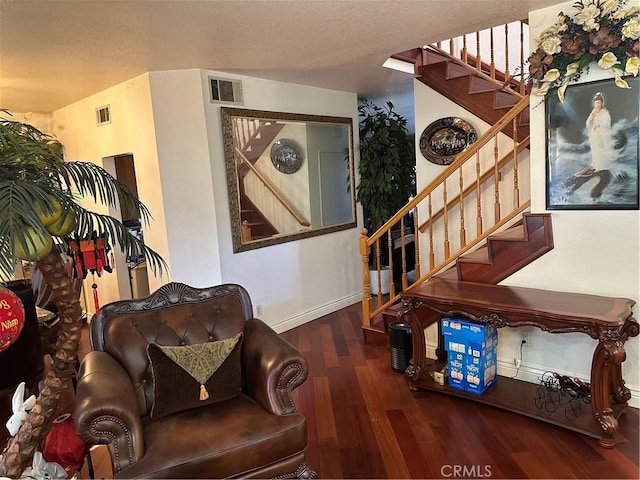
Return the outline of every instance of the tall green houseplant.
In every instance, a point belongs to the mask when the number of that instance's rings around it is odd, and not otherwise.
[[[120,221],[110,216],[87,210],[78,203],[81,197],[88,196],[102,204],[140,212],[141,219],[148,224],[150,217],[149,211],[128,188],[99,166],[89,162],[64,162],[63,147],[56,139],[27,124],[0,117],[0,280],[5,281],[12,278],[17,258],[33,261],[42,274],[45,282],[51,286],[61,325],[55,348],[52,368],[46,375],[43,388],[33,408],[15,436],[11,438],[0,456],[0,476],[19,477],[49,429],[57,405],[74,372],[82,328],[82,312],[78,296],[66,271],[61,252],[66,251],[65,238],[72,235],[78,238],[88,237],[95,233],[106,236],[107,243],[116,244],[128,255],[143,254],[154,272],[162,274],[166,267],[164,260],[128,231]]]
[[[374,231],[399,210],[415,193],[415,149],[414,142],[407,129],[407,120],[395,110],[393,103],[388,101],[383,108],[365,99],[359,105],[360,162],[358,168],[360,180],[356,190],[357,199],[363,206],[365,218],[369,220]]]

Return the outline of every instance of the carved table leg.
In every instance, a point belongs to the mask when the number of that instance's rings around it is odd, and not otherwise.
[[[614,436],[618,428],[618,421],[613,415],[611,404],[612,386],[620,382],[624,385],[620,373],[621,365],[626,356],[622,342],[608,339],[600,339],[594,353],[591,372],[591,404],[594,417],[601,427],[604,435],[599,442],[603,447],[612,448],[615,444]]]
[[[611,392],[619,403],[626,403],[630,400],[631,396],[631,392],[626,386],[624,380],[622,376],[622,364],[614,365],[612,369],[611,382]]]
[[[412,337],[412,359],[409,367],[405,370],[405,375],[408,379],[410,389],[414,391],[418,390],[414,383],[420,378],[422,372],[426,372],[426,342],[423,328],[415,310],[405,307],[401,315],[402,322],[410,326]]]
[[[438,340],[438,344],[436,350],[436,358],[440,361],[447,361],[447,352],[445,349],[445,345],[444,338],[442,332],[442,326],[440,321],[437,321],[437,328],[438,334],[437,336]]]
[[[616,399],[619,403],[626,403],[631,397],[631,392],[625,385],[625,383],[622,377],[622,362],[624,362],[626,358],[626,353],[625,356],[620,363],[615,365],[612,371],[611,386],[612,394],[615,395]],[[640,328],[637,322],[633,317],[629,317],[625,322],[619,334],[619,340],[623,345],[628,338],[636,336],[640,333]]]

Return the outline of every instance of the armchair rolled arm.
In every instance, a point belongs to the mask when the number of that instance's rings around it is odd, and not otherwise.
[[[297,349],[262,321],[258,319],[252,318],[247,321],[245,329],[243,363],[244,363],[247,393],[268,411],[278,415],[294,413],[296,409],[291,392],[299,386],[308,378],[308,365],[306,360]]]
[[[144,453],[144,445],[139,408],[135,392],[129,376],[121,365],[109,353],[98,351],[92,351],[84,359],[79,369],[76,393],[75,412],[76,432],[87,444],[107,444],[111,454],[114,474],[129,466],[142,457]]]

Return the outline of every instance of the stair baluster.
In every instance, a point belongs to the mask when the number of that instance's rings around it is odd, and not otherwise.
[[[518,173],[518,164],[517,141],[515,140],[517,137],[517,124],[514,118],[513,123],[513,161],[512,165],[514,178],[513,181],[513,208],[516,209],[520,204],[519,180]]]
[[[494,34],[494,30],[492,27],[490,30],[490,77],[493,79],[497,78],[496,77],[495,55]],[[480,63],[480,61],[477,62]]]
[[[477,33],[476,31],[476,62],[475,60],[476,66],[476,70],[480,73],[482,73],[482,71],[481,48],[480,34],[479,30]]]
[[[435,260],[434,241],[433,222],[429,222],[429,266],[430,270],[435,269]],[[432,196],[430,193],[428,196],[428,217],[432,218],[433,209],[432,206]]]
[[[442,185],[443,187],[443,192],[442,196],[444,205],[444,214],[443,218],[444,238],[443,244],[444,250],[444,256],[447,260],[450,256],[449,228],[448,202],[447,193],[447,182],[446,178]]]
[[[494,138],[494,223],[498,223],[501,219],[500,204],[500,188],[499,190],[500,173],[498,163],[498,139],[496,135]]]
[[[476,233],[477,237],[481,236],[483,232],[482,207],[481,194],[480,155],[477,151],[475,157],[476,161]]]
[[[505,58],[505,68],[504,70],[505,74],[504,83],[505,85],[509,84],[510,80],[509,58],[508,54]],[[509,49],[509,45],[508,47],[509,42],[508,39],[509,39],[508,34],[509,29],[508,24],[504,24],[505,38],[505,49],[508,53]]]
[[[390,231],[387,236],[387,247],[388,251],[387,255],[389,266],[388,264],[389,274],[389,291],[391,297],[395,296],[395,288],[393,280],[393,274],[394,270],[393,261],[393,242],[394,242]]]
[[[415,279],[421,278],[420,257],[420,237],[418,227],[419,229],[419,221],[418,210],[417,206],[413,208],[413,215],[414,237],[414,250],[415,254],[414,267],[414,273]]]
[[[520,65],[518,70],[520,74],[522,79],[519,83],[519,90],[520,94],[525,95],[526,88],[523,75],[524,73],[525,60],[526,56],[525,49],[525,23],[520,21]]]
[[[459,197],[460,219],[460,243],[461,247],[466,245],[465,217],[464,208],[464,185],[462,167],[459,167]]]

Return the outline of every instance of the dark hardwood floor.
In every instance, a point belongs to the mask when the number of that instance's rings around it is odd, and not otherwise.
[[[422,478],[513,478],[559,479],[563,478],[636,479],[640,478],[639,457],[639,409],[628,408],[620,419],[620,440],[615,449],[604,449],[592,438],[522,416],[472,402],[432,392],[410,392],[402,375],[391,370],[389,348],[363,344],[360,326],[360,304],[356,304],[284,333],[284,337],[299,348],[309,361],[310,375],[305,384],[294,392],[299,410],[307,416],[309,433],[308,461],[316,470],[320,478]],[[104,447],[98,447],[91,453],[97,478],[108,478],[112,475]],[[88,478],[86,464],[81,473],[83,478]],[[88,348],[85,340],[83,350]]]

